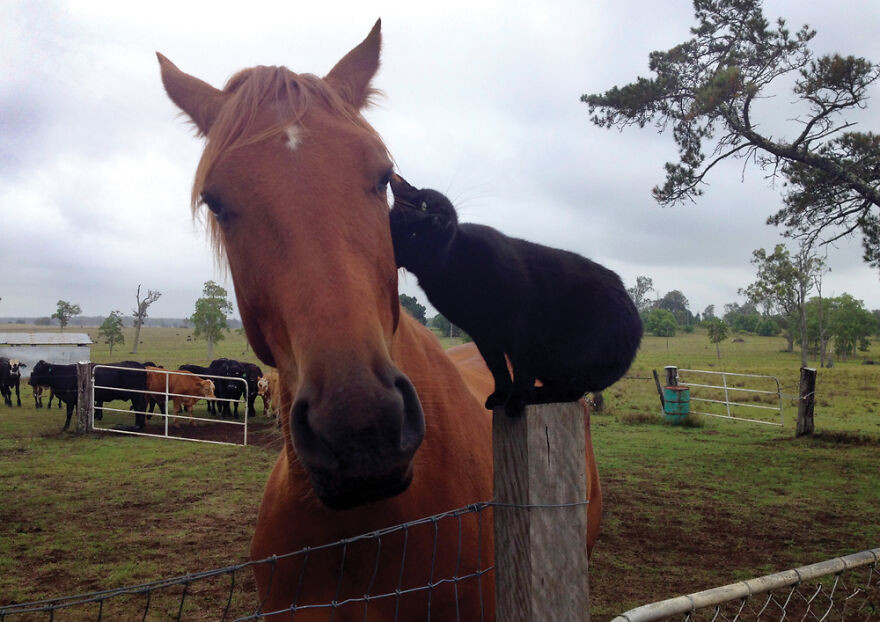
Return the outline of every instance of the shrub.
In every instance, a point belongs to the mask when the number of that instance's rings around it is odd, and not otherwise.
[[[768,318],[764,318],[757,324],[757,333],[761,336],[777,336],[781,331],[781,329],[774,319]]]
[[[644,322],[644,330],[656,336],[665,337],[670,337],[675,335],[677,327],[677,323],[674,316],[671,312],[664,309],[655,309],[646,315]]]

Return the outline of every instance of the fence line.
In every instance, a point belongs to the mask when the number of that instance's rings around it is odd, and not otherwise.
[[[478,548],[485,545],[482,536],[483,512],[495,503],[488,501],[468,505],[461,508],[322,545],[308,547],[297,551],[211,570],[125,587],[5,606],[0,606],[0,622],[34,614],[45,614],[52,620],[57,612],[72,610],[86,616],[91,608],[95,620],[133,619],[135,614],[145,620],[163,614],[179,621],[186,612],[211,619],[245,621],[258,620],[268,616],[287,614],[284,619],[292,619],[297,613],[324,609],[330,612],[361,610],[365,620],[372,603],[391,600],[397,605],[408,596],[419,594],[426,596],[427,615],[430,619],[431,595],[437,590],[450,585],[455,591],[457,608],[458,586],[465,582],[476,582],[483,612],[483,578],[495,570],[494,564],[470,569],[461,568],[462,540],[462,521],[468,517],[478,521],[479,532]],[[375,581],[383,546],[390,537],[402,537],[405,543],[413,529],[431,529],[434,534],[433,558],[431,562],[432,576],[423,584],[409,585],[405,571],[407,553],[404,545],[397,585],[391,588],[369,584],[354,597],[350,589],[344,589],[349,551],[357,545],[370,544],[375,557],[371,581]],[[251,573],[243,580],[237,577],[241,571],[262,566],[269,567],[272,578],[279,563],[297,560],[303,562],[297,586],[302,586],[310,560],[324,553],[336,554],[340,559],[335,599],[325,602],[299,602],[299,595],[289,608],[277,611],[263,611],[262,603],[258,602]],[[451,524],[459,533],[455,572],[450,576],[433,576],[434,563],[440,546],[447,546],[439,540],[440,524]],[[199,584],[226,579],[226,586],[213,586],[199,592]],[[213,611],[207,608],[213,603]]]
[[[880,547],[782,572],[641,606],[615,617],[611,622],[651,622],[676,617],[688,622],[703,618],[728,621],[760,620],[827,620],[833,612],[836,620],[867,620],[880,619]],[[846,585],[847,576],[855,576],[859,584]],[[828,577],[830,582],[814,581]]]

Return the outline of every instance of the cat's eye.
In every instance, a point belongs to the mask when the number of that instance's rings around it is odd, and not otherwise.
[[[427,203],[423,201],[420,207],[422,211],[427,211]]]

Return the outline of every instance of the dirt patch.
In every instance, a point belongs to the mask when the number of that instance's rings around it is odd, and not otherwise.
[[[594,619],[609,619],[614,614],[652,601],[728,584],[737,579],[751,578],[819,561],[823,558],[804,551],[822,551],[828,558],[855,540],[851,534],[852,516],[836,509],[797,504],[786,513],[756,506],[748,510],[714,498],[710,486],[697,483],[690,486],[678,485],[674,494],[609,474],[602,481],[605,508],[601,533],[590,564],[590,590]],[[792,531],[792,516],[799,517],[797,522],[815,528]],[[621,580],[621,577],[638,577],[638,580]]]

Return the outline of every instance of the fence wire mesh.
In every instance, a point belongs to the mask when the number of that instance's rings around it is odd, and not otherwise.
[[[880,620],[880,548],[878,548],[780,573],[642,606],[617,616],[612,622],[652,622],[662,620],[680,620],[684,622],[719,622],[820,621],[863,622]]]
[[[132,586],[30,602],[0,606],[0,621],[61,620],[232,620],[241,621],[271,619],[296,620],[329,620],[354,619],[411,620],[409,613],[418,608],[425,613],[418,619],[430,619],[441,610],[443,619],[486,620],[487,599],[494,596],[491,557],[491,514],[486,512],[493,502],[481,502],[443,513],[320,546],[212,570]],[[293,595],[287,608],[268,611],[264,608],[267,595],[277,588]],[[470,567],[465,562],[466,531],[477,533],[477,565]],[[269,587],[261,602],[256,586],[255,571],[268,576]],[[411,545],[415,540],[426,541],[434,543],[427,555]],[[463,599],[470,599],[465,614]]]

